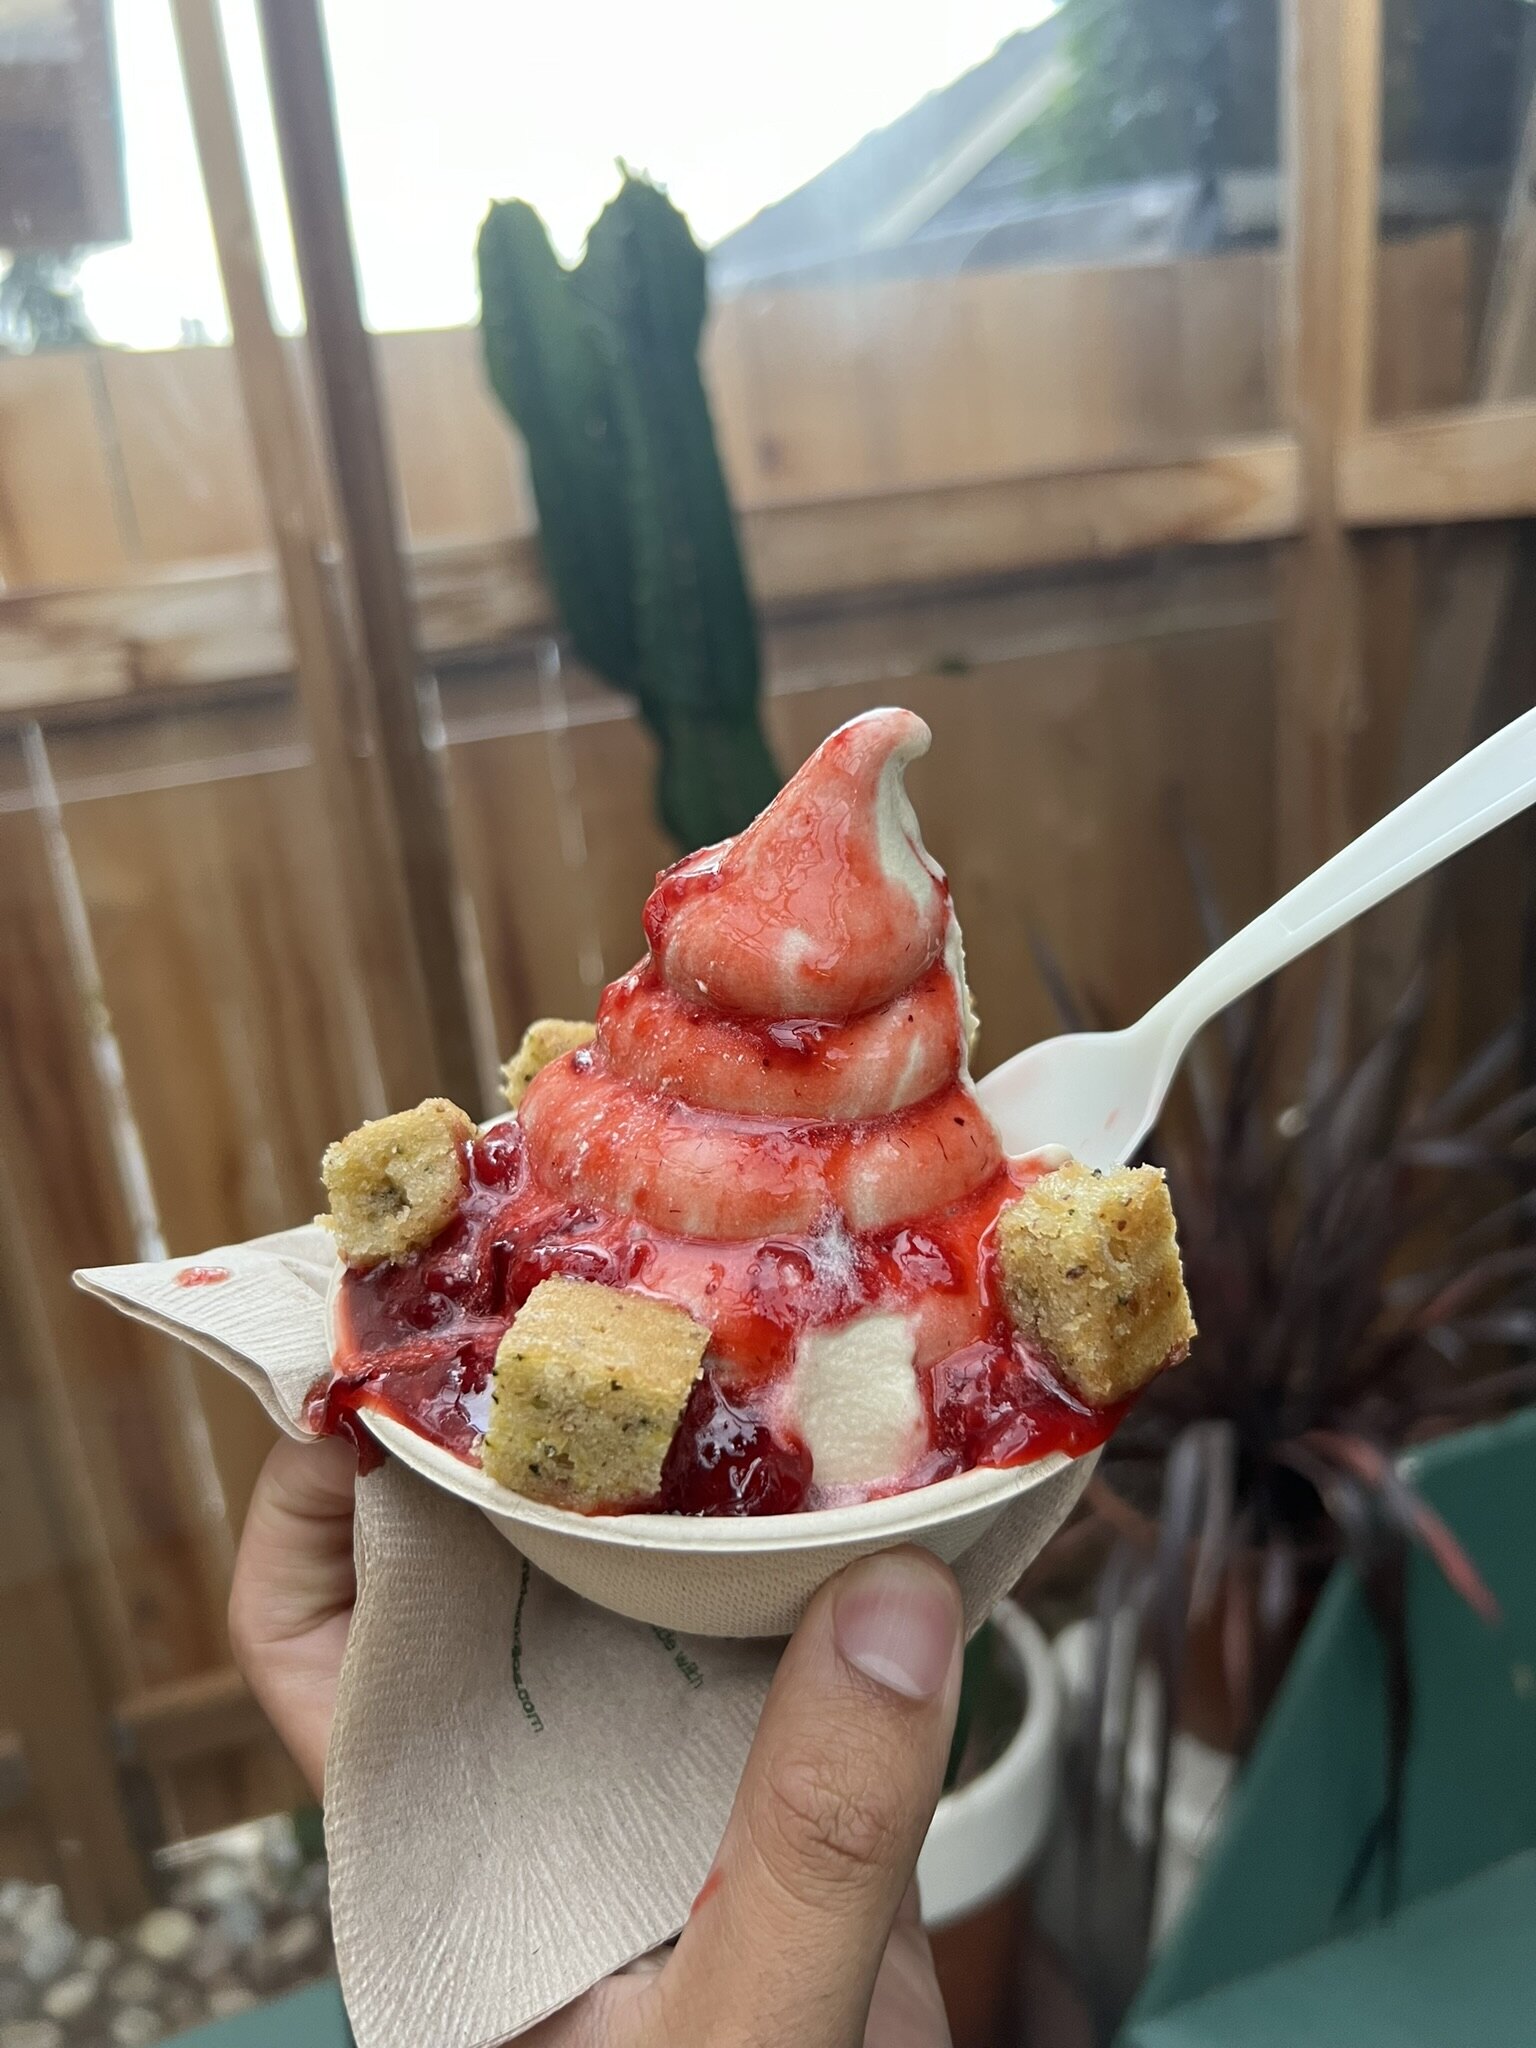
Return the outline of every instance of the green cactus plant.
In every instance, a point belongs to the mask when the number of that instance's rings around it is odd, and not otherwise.
[[[593,227],[580,265],[563,268],[535,211],[518,200],[492,206],[478,240],[483,342],[490,383],[526,441],[547,570],[576,653],[612,686],[632,696],[659,745],[658,812],[667,828],[687,851],[739,831],[777,790],[779,780],[761,726],[759,639],[697,357],[706,304],[705,261],[680,211],[651,183],[629,175]]]

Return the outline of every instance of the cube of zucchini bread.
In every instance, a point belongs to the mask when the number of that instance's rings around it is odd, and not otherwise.
[[[1050,1365],[1093,1405],[1104,1405],[1128,1397],[1166,1367],[1184,1359],[1195,1333],[1178,1251],[1174,1218],[1164,1175],[1150,1166],[1101,1172],[1070,1162],[1036,1181],[998,1220],[998,1246],[1004,1296],[1014,1324]]]
[[[553,1276],[534,1288],[497,1349],[490,1418],[482,1449],[482,1468],[496,1481],[530,1498],[571,1508],[619,1507],[653,1498],[659,1487],[663,1463],[700,1367],[710,1333],[681,1308],[589,1281]]]
[[[503,1066],[501,1078],[506,1101],[513,1110],[518,1109],[530,1083],[547,1064],[568,1052],[589,1044],[595,1036],[595,1024],[546,1017],[535,1021],[525,1032],[516,1052]]]
[[[330,1216],[320,1219],[333,1230],[339,1252],[349,1265],[361,1267],[400,1260],[430,1243],[453,1218],[467,1184],[467,1145],[476,1132],[472,1119],[450,1101],[434,1097],[409,1110],[370,1121],[327,1148],[320,1169],[330,1204]]]

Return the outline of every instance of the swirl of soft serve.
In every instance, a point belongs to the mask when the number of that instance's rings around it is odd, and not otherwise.
[[[942,872],[924,849],[902,774],[931,740],[925,722],[903,709],[866,713],[833,733],[746,831],[663,872],[645,910],[648,957],[605,992],[593,1046],[549,1065],[531,1085],[520,1111],[532,1173],[550,1193],[676,1237],[736,1242],[826,1231],[883,1232],[947,1208],[987,1185],[1004,1165],[998,1141],[972,1090],[967,1064],[968,1009],[959,932]],[[872,1314],[801,1336],[792,1402],[822,1484],[861,1483],[893,1473],[922,1448],[913,1360],[951,1342],[936,1304],[930,1336],[922,1315]]]

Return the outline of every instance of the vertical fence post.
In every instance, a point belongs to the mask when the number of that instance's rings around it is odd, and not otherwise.
[[[1351,832],[1350,771],[1354,742],[1365,715],[1356,561],[1340,510],[1337,477],[1340,445],[1365,425],[1371,410],[1380,140],[1381,0],[1285,0],[1282,87],[1286,206],[1282,352],[1284,401],[1302,453],[1302,533],[1283,561],[1277,744],[1277,843],[1282,885],[1292,882],[1342,844]]]
[[[275,550],[295,653],[299,695],[321,783],[329,848],[347,930],[339,936],[337,973],[357,973],[363,987],[385,1096],[394,1107],[461,1080],[436,1031],[414,912],[366,718],[367,706],[325,560],[325,505],[289,360],[273,325],[215,0],[171,0],[187,94],[227,302],[242,398]]]
[[[378,741],[438,1062],[450,1093],[472,1105],[478,1095],[476,1054],[457,924],[455,885],[446,803],[438,766],[424,744],[418,694],[419,665],[404,584],[396,472],[386,437],[370,339],[363,322],[334,107],[328,49],[317,0],[258,0],[267,70],[342,540],[342,555],[360,658],[360,679]]]

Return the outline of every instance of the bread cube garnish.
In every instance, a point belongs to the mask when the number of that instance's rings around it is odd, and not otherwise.
[[[433,1097],[412,1109],[367,1122],[326,1149],[320,1169],[331,1207],[326,1221],[348,1266],[361,1267],[399,1261],[432,1242],[454,1217],[468,1182],[467,1148],[476,1131],[472,1118],[448,1100]]]
[[[1184,1359],[1196,1332],[1184,1283],[1165,1175],[1151,1166],[1100,1172],[1071,1162],[1039,1179],[998,1218],[998,1250],[1004,1296],[1014,1326],[1056,1372],[1090,1403],[1101,1406],[1126,1398],[1166,1367]]]
[[[588,1045],[595,1035],[595,1024],[546,1017],[536,1021],[527,1028],[515,1054],[504,1064],[501,1075],[505,1099],[513,1110],[518,1109],[530,1083],[545,1066],[566,1053]]]
[[[659,1489],[663,1463],[702,1363],[710,1333],[682,1308],[588,1281],[553,1276],[534,1288],[497,1349],[490,1420],[482,1448],[482,1468],[505,1487],[534,1499],[571,1509],[619,1508],[651,1500]]]

